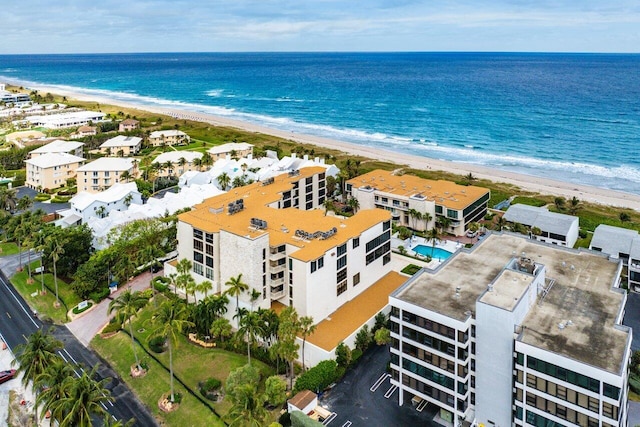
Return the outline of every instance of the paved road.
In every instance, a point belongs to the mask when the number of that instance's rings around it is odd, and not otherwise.
[[[351,422],[351,427],[366,426],[382,426],[386,427],[401,426],[411,426],[442,427],[432,420],[437,410],[433,407],[427,406],[420,414],[408,403],[400,407],[398,403],[398,389],[388,399],[384,396],[391,386],[387,377],[375,392],[371,392],[370,388],[380,377],[386,373],[386,365],[389,360],[389,352],[387,346],[381,346],[367,352],[360,361],[357,367],[347,373],[343,379],[331,390],[325,393],[319,400],[320,405],[336,413],[336,417],[330,422],[330,426],[344,426]]]
[[[59,352],[62,358],[78,366],[74,367],[78,373],[83,366],[90,367],[100,364],[98,378],[112,378],[107,387],[115,399],[114,403],[106,405],[106,408],[113,417],[125,421],[135,417],[137,426],[157,426],[156,421],[118,377],[116,373],[105,364],[101,362],[94,352],[84,347],[69,331],[65,326],[56,326],[53,331],[53,335],[64,343],[64,349]],[[9,283],[4,274],[0,271],[0,331],[9,347],[14,350],[20,344],[26,342],[28,336],[37,330],[50,327],[52,325],[43,323],[38,319],[34,319],[29,308],[25,302]]]

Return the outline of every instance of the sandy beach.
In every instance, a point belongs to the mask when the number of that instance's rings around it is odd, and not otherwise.
[[[36,89],[42,93],[50,92],[69,98],[85,101],[91,101],[103,104],[115,105],[172,116],[176,118],[205,122],[214,125],[236,128],[246,131],[266,134],[306,144],[338,150],[355,155],[395,163],[413,168],[440,170],[463,175],[470,173],[479,178],[512,184],[528,191],[565,197],[569,199],[575,197],[583,201],[619,207],[625,207],[640,211],[640,195],[622,192],[590,186],[581,185],[521,174],[470,164],[463,164],[394,152],[377,148],[373,148],[325,138],[273,129],[250,123],[198,112],[158,107],[124,102],[106,97],[86,94],[43,85],[34,86],[30,84],[29,89]],[[18,85],[25,85],[15,81],[7,83]]]

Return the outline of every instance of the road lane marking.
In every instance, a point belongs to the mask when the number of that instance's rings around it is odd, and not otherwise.
[[[19,307],[24,311],[27,316],[37,329],[41,328],[40,327],[37,322],[36,323],[32,317],[32,313],[26,310],[26,309],[15,294],[11,289],[5,282],[5,281],[0,278],[0,281],[5,287],[17,302]]]
[[[6,313],[9,319],[12,319],[11,315],[7,312]]]

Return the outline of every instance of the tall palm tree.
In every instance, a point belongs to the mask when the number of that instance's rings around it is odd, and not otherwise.
[[[187,161],[184,157],[180,157],[178,161],[178,164],[181,169],[181,173],[185,172],[184,171],[184,167],[186,163],[187,165]]]
[[[177,262],[176,268],[178,275],[176,279],[176,284],[180,289],[184,289],[188,303],[188,298],[189,292],[193,290],[193,285],[195,282],[193,278],[190,273],[192,268],[192,262],[186,258],[182,258]]]
[[[132,323],[132,317],[147,303],[147,299],[139,292],[132,292],[128,289],[127,289],[115,299],[110,302],[108,310],[110,314],[115,311],[117,315],[122,321],[124,323],[128,322],[131,338],[136,367],[140,372],[141,368],[140,363],[137,353]]]
[[[416,227],[416,222],[417,216],[419,213],[416,209],[412,208],[407,211],[407,212],[411,221],[412,227],[415,231]]]
[[[47,234],[42,230],[35,234],[34,244],[36,251],[40,253],[39,262],[40,272],[41,290],[41,294],[45,294],[44,276],[43,259],[44,255],[44,251],[47,245]]]
[[[79,378],[69,376],[64,382],[68,390],[67,396],[55,401],[50,405],[51,409],[52,417],[58,421],[60,427],[90,427],[93,425],[92,416],[103,416],[106,412],[103,405],[114,400],[111,396],[110,391],[104,386],[112,379],[106,378],[99,381],[94,380],[98,366],[95,366],[89,371],[84,370]]]
[[[231,178],[230,177],[226,172],[222,172],[217,178],[218,184],[220,185],[221,189],[222,190],[226,190],[228,186],[229,186],[231,182]]]
[[[46,411],[51,410],[51,403],[68,396],[69,391],[65,380],[69,377],[74,376],[74,371],[70,364],[59,358],[55,358],[57,359],[43,372],[37,376],[34,382],[34,389],[43,391],[37,395],[36,405],[41,405],[43,409],[43,416]]]
[[[359,207],[359,202],[357,198],[353,197],[349,198],[349,199],[347,203],[350,208],[352,209],[354,214],[356,213]]]
[[[440,233],[436,227],[430,229],[426,232],[426,236],[427,240],[431,240],[432,244],[431,258],[432,257],[433,258],[435,247],[440,237]]]
[[[239,320],[239,327],[238,332],[239,336],[244,336],[247,342],[248,360],[248,364],[251,365],[251,345],[255,342],[257,338],[263,334],[264,330],[262,321],[260,315],[257,313],[252,311],[248,313]]]
[[[442,216],[438,216],[437,218],[437,222],[440,228],[442,233],[446,233],[446,232],[451,224],[451,220],[449,218]]]
[[[226,291],[226,293],[236,298],[236,314],[238,317],[238,323],[239,321],[239,313],[240,309],[239,304],[239,296],[244,292],[248,290],[249,288],[248,284],[242,282],[242,272],[236,277],[232,277],[224,284],[229,287]],[[239,329],[239,322],[237,325]]]
[[[17,195],[17,190],[14,188],[9,189],[9,188],[0,185],[0,210],[8,211],[11,212],[15,210],[18,202]]]
[[[432,215],[428,212],[424,212],[421,219],[424,221],[424,230],[426,231],[428,228],[429,222],[433,219]]]
[[[60,306],[59,294],[58,290],[57,269],[57,262],[60,258],[61,255],[65,253],[62,240],[60,236],[54,234],[49,237],[50,256],[52,260],[54,271],[54,279],[56,298],[56,306]]]
[[[144,247],[141,253],[142,263],[149,264],[150,278],[150,287],[152,288],[154,296],[154,304],[157,309],[156,289],[153,285],[153,278],[154,280],[153,271],[154,267],[157,266],[157,258],[161,256],[162,252],[159,250],[155,244],[149,244]]]
[[[160,306],[151,319],[152,324],[158,327],[150,334],[149,338],[162,337],[166,338],[168,344],[170,373],[170,402],[175,402],[174,387],[173,360],[173,347],[178,347],[178,336],[185,328],[194,326],[193,322],[186,320],[187,314],[187,309],[185,304],[179,300],[167,300]]]
[[[213,283],[207,280],[200,282],[196,287],[196,291],[204,293],[204,299],[206,300],[208,297],[208,292],[213,289]]]
[[[305,351],[306,337],[314,333],[316,329],[313,318],[310,316],[304,316],[299,319],[300,334],[303,336],[302,353],[302,367],[304,372],[305,366]]]
[[[45,332],[38,330],[30,335],[26,343],[21,345],[16,348],[16,358],[12,361],[12,365],[19,364],[17,372],[23,372],[22,383],[25,388],[31,382],[35,382],[36,378],[43,373],[54,363],[58,360],[57,351],[63,348],[63,343],[55,339],[50,334],[50,330]],[[38,398],[38,388],[33,388],[37,398]],[[37,420],[37,404],[34,408]]]
[[[576,215],[576,214],[581,207],[581,201],[577,198],[575,196],[570,200],[569,201],[569,205],[568,210],[570,215]]]

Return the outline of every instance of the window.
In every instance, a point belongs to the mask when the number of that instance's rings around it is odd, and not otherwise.
[[[358,247],[359,247],[359,236],[358,238],[354,238],[352,241],[352,248],[354,249]]]
[[[340,269],[346,266],[347,262],[347,256],[342,256],[337,260],[336,269]]]
[[[317,268],[319,269],[323,267],[324,265],[324,258],[322,257],[317,260]]]
[[[353,276],[353,286],[357,286],[360,282],[360,273],[358,273]]]
[[[338,246],[337,251],[337,256],[339,257],[346,253],[347,249],[347,245],[346,244],[342,244],[344,245]]]
[[[347,269],[345,268],[337,272],[336,278],[336,282],[339,283],[346,280],[347,276]]]
[[[203,250],[203,242],[200,240],[195,240],[194,238],[193,244],[194,250],[196,250],[202,252]]]
[[[383,224],[383,231],[389,230],[391,227],[391,222],[389,221],[385,221]]]
[[[205,271],[207,280],[208,279],[212,279],[214,278],[213,273],[213,269],[211,268],[206,268]]]
[[[213,267],[213,258],[208,256],[206,258],[206,265],[209,267]]]
[[[203,232],[201,230],[195,229],[194,228],[193,233],[194,238],[202,240],[203,238]]]
[[[337,296],[341,295],[343,293],[347,290],[347,281],[345,280],[337,285]]]
[[[203,273],[203,268],[202,264],[194,263],[193,264],[193,269],[194,273],[199,274],[197,275],[202,275]]]
[[[311,273],[314,273],[317,269],[317,261],[312,261],[311,264]]]
[[[194,261],[201,263],[203,262],[203,254],[199,252],[195,252],[194,251],[193,256]]]

